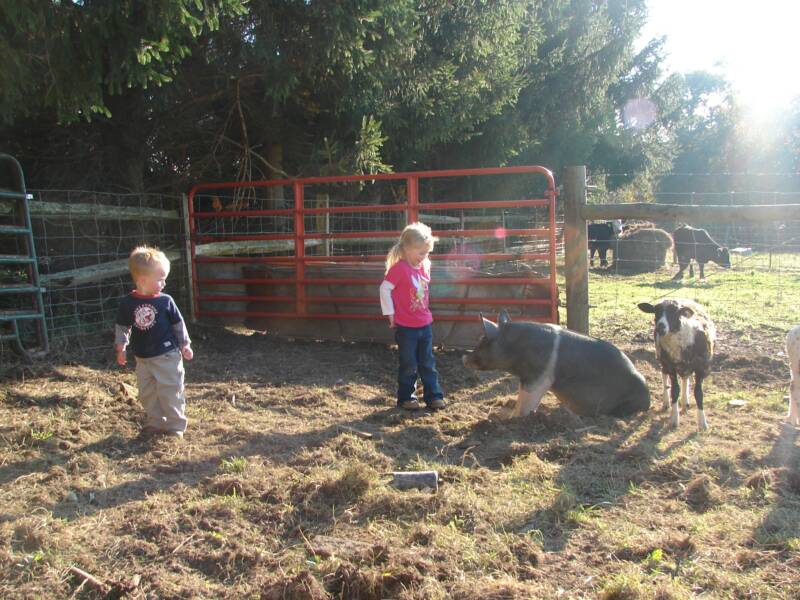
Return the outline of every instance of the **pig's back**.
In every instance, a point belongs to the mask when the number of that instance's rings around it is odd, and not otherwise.
[[[644,378],[625,354],[614,345],[606,341],[562,329],[556,369],[556,377],[553,387],[555,393],[574,413],[585,415],[609,414],[620,416],[647,409],[649,405],[649,392]]]

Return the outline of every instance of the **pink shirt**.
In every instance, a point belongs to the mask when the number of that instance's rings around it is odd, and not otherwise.
[[[406,260],[400,260],[389,270],[384,279],[394,286],[391,292],[391,298],[394,305],[395,324],[406,327],[422,327],[430,324],[433,320],[432,314],[429,308],[430,262],[427,258],[416,268],[412,267]]]

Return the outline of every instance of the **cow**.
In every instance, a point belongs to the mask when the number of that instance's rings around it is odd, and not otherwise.
[[[621,219],[599,223],[593,223],[588,225],[587,229],[588,241],[590,256],[590,264],[594,266],[594,256],[596,251],[600,259],[601,266],[608,266],[607,252],[613,242],[622,231],[623,227]]]
[[[673,427],[678,427],[680,409],[678,405],[679,394],[683,410],[688,409],[688,393],[691,375],[695,376],[694,396],[697,406],[697,426],[700,431],[709,429],[703,407],[703,397],[702,382],[709,375],[716,337],[716,329],[714,323],[700,305],[690,300],[682,299],[666,299],[654,305],[642,302],[638,306],[643,312],[654,315],[655,326],[654,331],[656,356],[660,364],[663,382],[663,408],[672,406],[671,419]],[[679,377],[683,385],[679,387]]]
[[[730,268],[730,255],[728,249],[716,243],[711,237],[706,230],[683,225],[675,230],[672,234],[675,260],[679,263],[679,270],[672,280],[679,280],[683,278],[683,274],[687,266],[689,267],[689,276],[694,277],[694,271],[690,261],[693,259],[698,263],[700,278],[704,279],[704,269],[705,263],[712,261],[724,268]]]

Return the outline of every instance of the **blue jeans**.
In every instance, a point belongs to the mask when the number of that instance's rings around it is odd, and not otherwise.
[[[397,325],[395,333],[395,339],[399,348],[399,365],[397,398],[398,404],[416,398],[415,394],[417,374],[422,378],[424,393],[424,400],[426,404],[435,399],[443,399],[443,393],[439,385],[432,345],[432,325],[416,328],[405,327]]]

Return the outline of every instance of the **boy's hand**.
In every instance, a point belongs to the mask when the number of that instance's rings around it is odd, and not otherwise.
[[[124,346],[116,346],[116,361],[118,365],[123,366],[127,364],[126,350]]]
[[[393,315],[388,315],[389,325],[390,328],[395,328],[395,324],[394,315],[392,314]]]
[[[183,347],[181,350],[182,355],[185,360],[192,360],[193,356],[193,352],[190,346],[186,345],[188,346]]]

